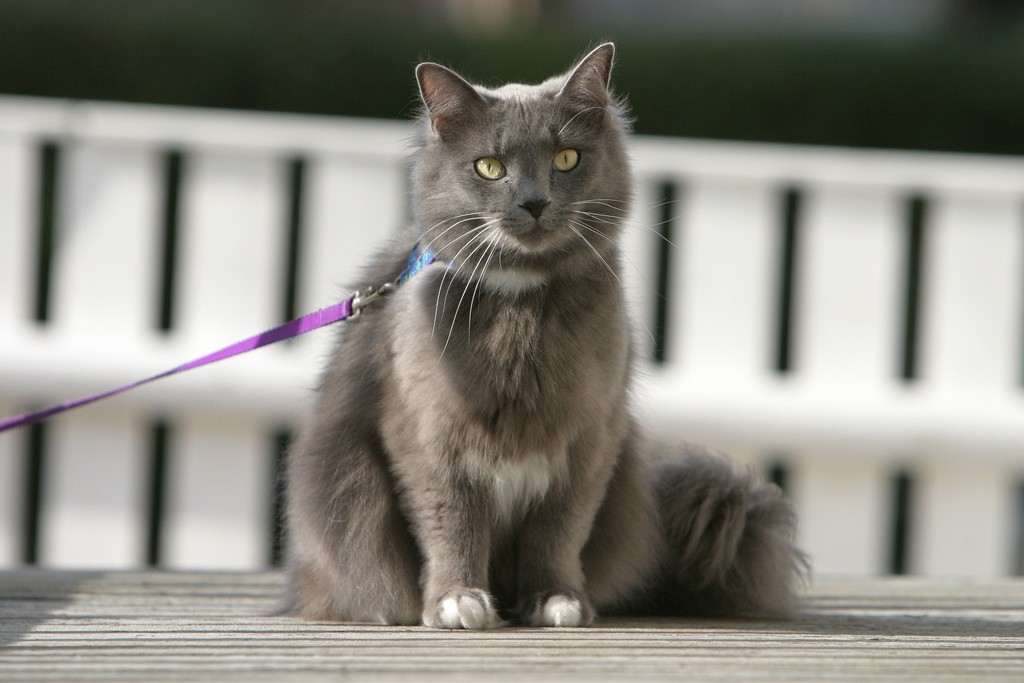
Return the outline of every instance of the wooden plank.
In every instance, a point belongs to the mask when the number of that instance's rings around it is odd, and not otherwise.
[[[247,419],[229,420],[192,416],[174,424],[169,446],[168,491],[161,565],[177,569],[255,569],[265,567],[270,559],[270,508],[273,492],[270,434],[265,427]]]
[[[54,259],[53,324],[72,343],[84,346],[90,344],[109,353],[117,348],[113,344],[131,348],[133,341],[145,336],[154,327],[157,285],[158,224],[160,187],[159,162],[156,152],[145,148],[109,147],[78,143],[67,146],[59,183],[62,188]]]
[[[24,469],[25,438],[28,433],[20,432],[0,435],[0,568],[14,566],[22,562],[23,532],[25,522],[24,507],[25,474]],[[0,396],[0,417],[15,414],[15,403]]]
[[[814,186],[808,188],[800,225],[800,241],[794,370],[801,380],[833,393],[840,384],[843,392],[870,390],[894,383],[897,367],[898,317],[901,312],[902,201],[890,191],[862,188]]]
[[[632,139],[632,156],[636,166],[652,173],[678,174],[763,183],[775,183],[782,179],[797,184],[861,185],[879,188],[931,188],[938,192],[965,190],[1022,195],[1024,191],[1024,162],[1019,157],[843,148],[834,147],[675,138],[652,136],[637,136]]]
[[[137,144],[236,151],[251,150],[266,154],[290,154],[298,150],[357,154],[371,158],[395,157],[401,154],[412,133],[412,122],[282,113],[43,98],[0,96],[0,132],[39,137],[74,135],[80,137],[131,145]]]
[[[915,505],[914,526],[911,569],[916,573],[935,576],[998,576],[1010,573],[1016,552],[1014,533],[1020,521],[1016,507],[1017,483],[1010,470],[993,465],[943,460],[923,462],[917,486],[920,491]]]
[[[38,171],[33,140],[26,138],[0,138],[0,343],[29,323],[34,292],[35,257],[35,214],[33,204]]]
[[[44,476],[39,545],[40,562],[43,566],[77,568],[137,568],[144,560],[145,516],[143,493],[145,472],[146,434],[144,422],[136,412],[119,409],[94,409],[67,415],[48,426],[47,450],[44,457]]]
[[[1020,195],[992,195],[949,192],[932,201],[926,247],[924,328],[921,377],[934,389],[961,393],[976,389],[982,391],[1017,389],[1021,384],[1024,313],[1024,212]]]
[[[746,385],[769,374],[772,327],[778,223],[781,212],[776,188],[770,184],[698,179],[688,180],[683,201],[679,260],[670,289],[667,362],[686,373],[690,381],[711,383],[718,386],[731,384]]]
[[[586,629],[503,628],[484,632],[454,632],[412,627],[330,624],[267,616],[281,591],[282,575],[275,573],[240,574],[124,573],[107,574],[14,572],[0,575],[0,675],[6,681],[164,680],[327,681],[495,680],[530,681],[582,680],[849,681],[929,680],[1016,681],[1024,667],[1024,646],[1019,625],[1024,619],[1024,581],[822,580],[810,590],[804,609],[793,620],[772,622],[693,619],[605,619]]]
[[[180,320],[176,334],[204,348],[210,344],[249,335],[280,321],[283,297],[285,254],[285,167],[281,161],[272,157],[212,152],[190,155],[186,161],[181,189],[182,215],[180,231]]]
[[[880,460],[864,457],[829,457],[821,453],[802,453],[794,457],[791,495],[799,515],[798,545],[810,555],[814,571],[822,574],[837,573],[872,576],[886,573],[886,545],[890,536],[892,510],[887,495],[886,469]]]

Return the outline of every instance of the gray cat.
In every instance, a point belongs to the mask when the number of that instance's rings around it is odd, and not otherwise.
[[[600,614],[747,615],[782,614],[791,606],[805,559],[791,544],[796,516],[777,488],[735,471],[721,459],[693,451],[656,468],[646,461],[629,400],[634,357],[620,276],[619,236],[631,196],[625,107],[608,93],[614,46],[606,43],[593,51],[568,73],[535,86],[476,87],[438,64],[421,63],[416,72],[424,107],[413,171],[414,228],[373,261],[364,282],[402,284],[364,309],[360,319],[347,326],[323,378],[311,419],[289,454],[288,523],[293,552],[290,612],[307,618],[472,629],[494,627],[509,619],[533,626],[581,626]]]

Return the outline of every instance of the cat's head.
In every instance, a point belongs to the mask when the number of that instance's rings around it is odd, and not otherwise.
[[[451,70],[433,63],[419,64],[416,73],[424,108],[414,172],[414,210],[422,238],[442,259],[461,267],[466,276],[487,271],[493,284],[505,275],[520,276],[519,283],[540,282],[553,270],[587,266],[610,260],[622,219],[627,214],[631,183],[624,139],[628,126],[623,106],[608,91],[615,46],[608,42],[592,51],[570,71],[537,85],[510,84],[494,89],[473,85]]]

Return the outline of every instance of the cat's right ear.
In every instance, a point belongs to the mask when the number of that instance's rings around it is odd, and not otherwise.
[[[484,108],[485,102],[481,95],[466,81],[453,71],[437,64],[428,62],[417,65],[416,73],[420,94],[430,117],[432,129],[444,140],[457,131],[459,127]]]

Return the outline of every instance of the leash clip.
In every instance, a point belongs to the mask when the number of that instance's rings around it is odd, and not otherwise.
[[[360,316],[363,308],[379,298],[392,293],[397,287],[395,283],[386,283],[378,287],[370,286],[366,288],[365,293],[357,291],[353,297],[351,306],[352,314],[350,318],[354,320]]]

